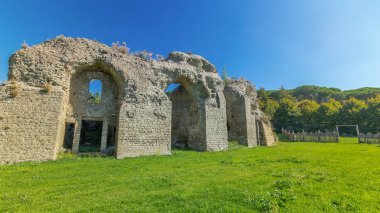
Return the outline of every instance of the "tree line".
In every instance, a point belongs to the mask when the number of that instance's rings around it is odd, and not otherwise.
[[[341,124],[354,125],[360,125],[360,132],[369,133],[375,133],[380,132],[380,88],[363,88],[355,90],[351,90],[343,91],[339,89],[314,86],[303,86],[292,90],[287,90],[281,87],[279,90],[267,91],[263,88],[258,89],[258,99],[260,107],[266,114],[272,122],[276,130],[280,132],[282,128],[291,129],[297,131],[315,131],[319,130],[324,131],[328,130],[330,131],[335,129],[335,125]]]

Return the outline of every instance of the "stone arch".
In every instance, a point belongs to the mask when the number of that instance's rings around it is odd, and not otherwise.
[[[93,152],[91,151],[106,153],[104,152],[113,153],[117,145],[118,126],[121,101],[123,98],[123,78],[112,65],[106,63],[100,60],[96,60],[91,64],[83,64],[77,67],[74,74],[71,75],[68,99],[69,107],[67,113],[66,121],[70,121],[75,124],[72,150],[75,152]],[[95,103],[89,100],[89,90],[90,82],[95,79],[100,80],[102,84],[102,93],[100,103]],[[88,143],[90,147],[96,147],[96,149],[86,149]]]
[[[171,102],[171,141],[172,147],[179,148],[188,148],[194,150],[203,151],[207,150],[207,147],[205,135],[205,100],[210,97],[207,86],[201,81],[191,81],[188,77],[179,75],[169,81],[167,85],[168,86],[173,83],[179,85],[179,86],[170,92],[166,92]]]
[[[172,104],[171,109],[171,146],[174,148],[188,148],[196,150],[202,150],[202,144],[200,144],[198,136],[200,131],[199,127],[201,121],[199,109],[198,101],[192,92],[187,88],[181,84],[177,84],[179,85],[171,91],[167,91],[166,93],[171,101]]]
[[[125,83],[126,80],[123,74],[124,71],[116,69],[113,65],[104,61],[100,59],[96,59],[93,63],[86,63],[78,65],[75,69],[75,71],[71,76],[71,77],[70,81],[78,75],[82,73],[83,72],[100,72],[105,73],[111,76],[117,85],[118,89],[119,96],[119,100],[123,98],[125,94],[124,93],[123,87]]]

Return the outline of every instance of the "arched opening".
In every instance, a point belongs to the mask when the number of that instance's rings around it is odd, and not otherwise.
[[[98,79],[92,79],[89,83],[88,99],[91,103],[95,104],[99,104],[101,102],[102,90],[102,81]]]
[[[172,83],[170,84],[169,84],[165,90],[166,95],[167,94],[170,94],[176,89],[182,85],[180,84]]]
[[[202,142],[199,138],[200,126],[200,117],[199,109],[197,101],[193,95],[181,84],[171,83],[165,91],[172,103],[172,128],[171,130],[172,148],[183,149],[187,149],[202,150]]]
[[[77,72],[72,76],[70,86],[68,116],[67,121],[75,123],[74,136],[72,146],[72,152],[100,152],[112,155],[115,149],[117,137],[118,116],[119,112],[120,104],[119,96],[121,79],[115,79],[116,71],[111,67],[101,62],[96,62],[93,64],[80,67]]]

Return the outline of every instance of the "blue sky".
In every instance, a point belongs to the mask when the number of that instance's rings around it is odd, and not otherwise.
[[[99,1],[95,0],[87,1],[76,0],[54,1],[32,1],[2,0],[0,8],[0,80],[6,80],[8,56],[19,48],[24,40],[30,45],[37,44],[61,34],[73,37],[84,37],[97,40],[108,45],[116,41],[125,41],[132,50],[147,50],[165,55],[174,50],[189,51],[203,56],[215,65],[220,72],[226,65],[229,76],[244,77],[250,80],[259,87],[270,89],[278,89],[282,84],[286,88],[292,88],[302,85],[317,85],[349,89],[367,86],[380,87],[380,1],[374,0],[247,0],[199,0],[183,1],[153,0]]]

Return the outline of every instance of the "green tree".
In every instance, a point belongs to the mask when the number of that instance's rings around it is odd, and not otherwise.
[[[279,103],[278,109],[276,111],[274,115],[273,122],[273,123],[277,131],[281,131],[281,128],[293,129],[298,131],[300,130],[299,125],[298,119],[297,118],[299,117],[300,113],[299,109],[298,109],[296,100],[293,98],[283,98]]]
[[[364,116],[365,120],[365,124],[363,128],[362,126],[362,131],[366,132],[379,133],[380,131],[380,94],[375,97],[368,100],[368,108],[366,109],[365,110]]]
[[[365,120],[366,120],[365,116],[365,112],[368,106],[367,106],[366,102],[357,99],[353,97],[352,97],[346,101],[344,101],[343,106],[340,111],[339,114],[339,120],[340,124],[358,125],[362,127],[365,127]]]
[[[341,100],[342,97],[341,90],[337,88],[329,88],[325,87],[313,86],[305,85],[307,86],[302,86],[298,87],[293,90],[294,97],[298,100],[310,99],[319,102],[325,102],[332,98],[336,98],[340,100]]]
[[[257,89],[257,95],[259,100],[265,101],[269,99],[269,96],[265,90],[265,88],[261,87],[260,87],[258,91]]]
[[[319,122],[319,129],[322,130],[333,130],[338,123],[339,113],[341,109],[343,106],[340,102],[335,100],[336,99],[331,99],[327,102],[325,102],[321,104],[317,112],[317,122]]]
[[[268,119],[273,119],[275,113],[279,106],[279,104],[275,101],[271,99],[263,87],[261,87],[257,92],[259,105],[261,110],[270,118]]]
[[[315,131],[319,129],[319,127],[317,119],[317,112],[319,108],[319,104],[316,101],[312,100],[303,100],[299,102],[298,101],[298,106],[300,114],[299,115],[298,119],[299,127],[307,131]]]
[[[347,99],[347,97],[354,97],[357,99],[361,100],[365,100],[376,97],[379,93],[380,95],[380,88],[363,87],[363,88],[356,89],[352,90],[347,90],[342,92],[343,96]]]
[[[315,86],[302,86],[292,90],[286,90],[283,86],[277,90],[267,91],[263,88],[258,89],[258,99],[260,107],[265,114],[271,119],[278,132],[282,127],[299,131],[306,130],[334,130],[336,124],[346,124],[359,125],[361,132],[380,132],[380,88],[362,88],[354,90],[341,91],[340,89]],[[296,110],[294,107],[296,104]]]
[[[290,99],[294,98],[289,90],[286,90],[282,85],[281,88],[279,90],[273,91],[271,92],[270,97],[274,100],[278,102],[279,102],[283,99]]]
[[[94,93],[90,93],[89,97],[89,101],[92,103],[99,104],[101,101],[101,97],[99,93],[100,92],[96,92],[94,95]]]

